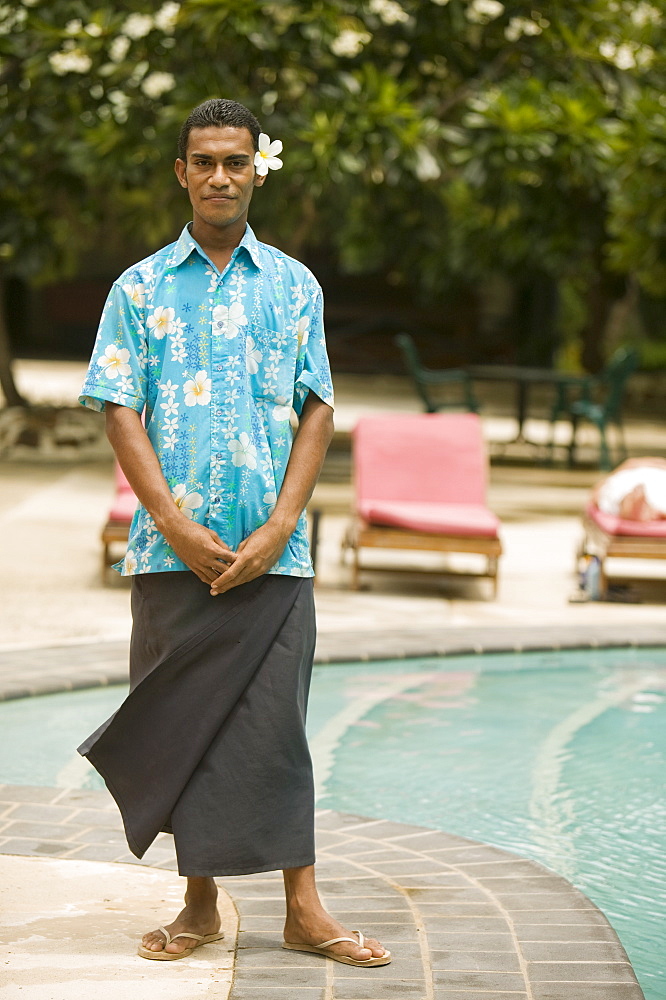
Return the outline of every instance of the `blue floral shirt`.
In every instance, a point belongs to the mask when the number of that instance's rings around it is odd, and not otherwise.
[[[292,444],[291,411],[299,414],[310,390],[332,407],[333,392],[324,336],[322,290],[307,267],[276,249],[258,241],[249,226],[222,274],[195,241],[186,226],[178,240],[132,267],[114,283],[103,311],[94,351],[79,400],[83,405],[101,412],[107,400],[145,413],[145,427],[175,501],[184,515],[215,530],[232,550],[269,518],[282,484]],[[139,506],[131,524],[126,557],[116,568],[126,575],[188,569],[171,549],[146,510]],[[313,576],[303,512],[281,558],[269,572],[300,577]]]

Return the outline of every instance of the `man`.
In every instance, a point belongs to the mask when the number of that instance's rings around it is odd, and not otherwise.
[[[106,414],[108,436],[139,502],[121,572],[132,577],[133,627],[130,654],[130,694],[117,713],[79,748],[104,777],[121,810],[130,848],[140,858],[160,830],[173,831],[180,873],[188,878],[184,909],[169,926],[144,935],[138,954],[151,959],[177,959],[220,936],[214,877],[283,869],[287,904],[285,947],[327,955],[346,964],[387,965],[391,956],[377,941],[354,937],[322,908],[315,885],[312,769],[303,727],[314,647],[313,573],[306,540],[304,509],[314,487],[332,434],[332,389],[323,335],[321,290],[306,267],[256,239],[246,220],[254,189],[262,186],[282,144],[269,144],[252,113],[235,102],[215,98],[194,109],[182,127],[175,171],[192,204],[193,220],[174,243],[126,271],[112,286],[80,402]],[[293,442],[290,424],[292,405],[300,420]]]

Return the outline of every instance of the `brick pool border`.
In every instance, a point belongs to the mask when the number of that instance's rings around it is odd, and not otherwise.
[[[315,661],[319,664],[507,652],[555,651],[566,649],[636,648],[666,646],[666,625],[638,625],[501,627],[418,629],[403,629],[362,632],[319,632]],[[128,641],[102,641],[13,649],[0,649],[0,701],[127,682]]]

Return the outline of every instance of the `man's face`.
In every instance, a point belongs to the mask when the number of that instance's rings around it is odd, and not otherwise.
[[[187,189],[195,216],[199,216],[204,222],[217,228],[224,228],[241,220],[246,216],[254,189],[264,184],[265,176],[256,175],[254,164],[255,150],[250,132],[244,128],[210,126],[192,129],[188,137],[187,160],[176,159],[175,170],[181,186]]]

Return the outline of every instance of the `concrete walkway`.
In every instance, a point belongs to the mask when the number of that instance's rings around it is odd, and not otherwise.
[[[136,955],[137,940],[143,931],[160,925],[168,913],[179,910],[179,884],[171,873],[141,866],[77,860],[60,861],[42,857],[0,857],[3,906],[0,936],[3,951],[2,1000],[91,1000],[192,1000],[207,997],[226,997],[232,981],[238,916],[227,894],[221,894],[220,907],[226,939],[194,953],[189,960],[167,963],[149,962]]]

